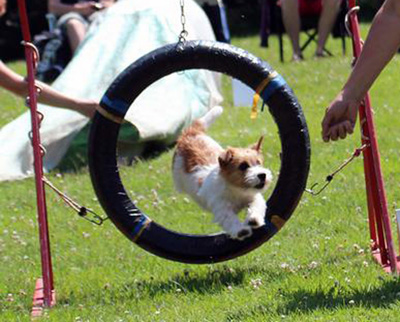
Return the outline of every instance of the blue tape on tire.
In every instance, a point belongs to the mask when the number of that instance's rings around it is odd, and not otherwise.
[[[265,88],[262,92],[260,96],[262,97],[265,102],[269,100],[269,99],[275,92],[277,90],[281,88],[286,85],[286,82],[281,75],[278,75],[278,76],[272,79]]]

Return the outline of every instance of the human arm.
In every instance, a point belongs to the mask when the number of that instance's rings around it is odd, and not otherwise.
[[[359,58],[358,59],[350,76],[342,89],[334,100],[330,104],[326,111],[325,117],[322,122],[322,136],[324,141],[335,140],[339,138],[344,139],[347,135],[352,133],[356,122],[358,108],[360,103],[375,80],[397,51],[400,45],[400,0],[386,0],[375,17]]]
[[[0,17],[2,16],[6,13],[6,9],[7,1],[5,0],[0,0]]]
[[[45,84],[40,82],[35,83],[42,88],[42,92],[38,97],[39,102],[49,105],[59,107],[70,109],[80,113],[88,117],[92,117],[96,110],[97,102],[90,100],[86,100],[69,97],[57,91]],[[0,86],[22,97],[27,96],[28,92],[28,84],[24,78],[11,70],[0,61]]]
[[[71,12],[75,12],[80,14],[83,16],[89,16],[98,10],[96,7],[97,3],[94,1],[83,2],[79,2],[75,4],[65,4],[60,0],[48,0],[48,11],[53,14],[57,16],[60,16],[67,13]]]

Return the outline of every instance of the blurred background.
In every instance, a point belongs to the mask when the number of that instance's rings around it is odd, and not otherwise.
[[[261,18],[261,5],[263,0],[224,0],[228,19],[229,28],[232,36],[245,36],[258,33],[260,28]],[[8,0],[8,10],[5,16],[0,19],[0,59],[7,61],[19,59],[23,57],[23,48],[20,44],[21,40],[21,35],[17,4],[17,0]],[[45,16],[47,11],[47,1],[43,0],[28,0],[27,5],[32,36],[42,31],[48,29],[47,21]],[[380,6],[382,2],[381,0],[361,0],[356,3],[362,7],[359,16],[362,21],[370,21]]]

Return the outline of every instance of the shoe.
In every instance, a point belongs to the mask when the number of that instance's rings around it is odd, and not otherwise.
[[[299,54],[293,54],[292,59],[293,62],[298,62],[304,60],[304,58],[302,54],[301,53]]]
[[[315,55],[316,58],[325,58],[329,56],[324,52],[316,52]]]

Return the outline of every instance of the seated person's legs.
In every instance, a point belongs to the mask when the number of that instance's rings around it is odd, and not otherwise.
[[[283,23],[285,27],[287,33],[291,41],[293,50],[293,60],[298,60],[302,59],[302,54],[300,49],[299,40],[300,28],[300,24],[299,7],[298,0],[282,0],[281,3],[282,15]]]
[[[316,52],[316,56],[323,56],[323,49],[327,40],[328,36],[332,29],[339,11],[342,0],[322,0],[322,10],[318,26],[318,43]]]
[[[63,31],[67,36],[70,46],[72,54],[77,48],[84,38],[88,27],[88,23],[86,19],[80,15],[76,13],[69,13],[63,16],[58,20],[58,25]]]
[[[72,53],[75,52],[76,49],[85,37],[87,27],[80,20],[74,19],[70,19],[66,24],[66,29]]]

